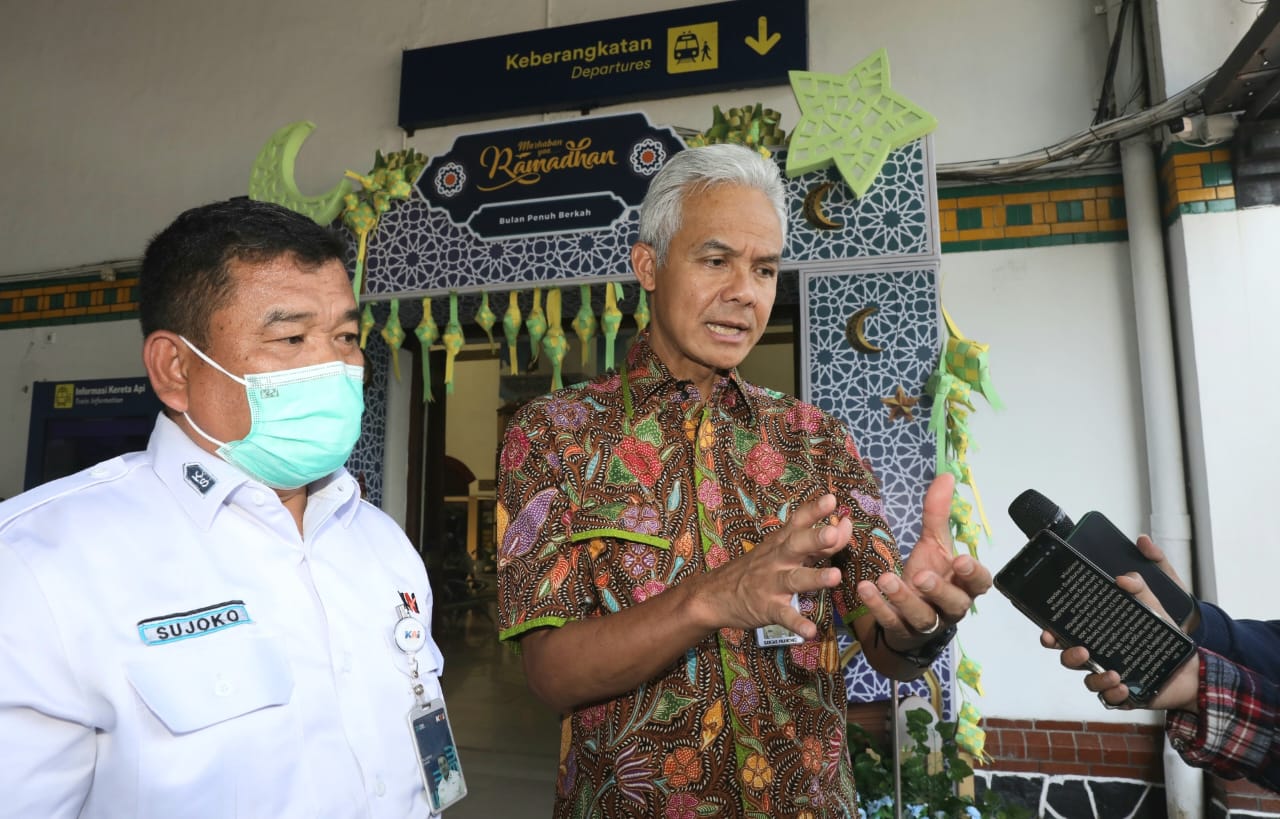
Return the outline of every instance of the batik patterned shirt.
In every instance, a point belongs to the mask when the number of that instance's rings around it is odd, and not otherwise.
[[[1280,713],[1280,689],[1271,681],[1206,649],[1199,649],[1200,681],[1198,695],[1198,713],[1168,711],[1165,726],[1172,745],[1190,765],[1207,769],[1226,779],[1246,777],[1255,783],[1274,791],[1280,790],[1280,737],[1277,732]]]
[[[610,614],[641,604],[698,572],[710,571],[747,553],[786,521],[798,505],[832,491],[839,513],[853,519],[852,542],[832,560],[844,573],[839,588],[800,596],[800,610],[820,626],[817,640],[767,649],[757,645],[754,631],[724,628],[700,641],[654,680],[604,702],[580,707],[564,717],[555,807],[555,817],[856,817],[855,790],[845,742],[846,697],[835,633],[836,617],[850,620],[864,611],[854,589],[858,582],[901,570],[901,557],[883,516],[879,489],[842,424],[811,405],[743,382],[735,372],[719,378],[705,400],[691,384],[674,379],[642,336],[632,348],[622,371],[539,398],[520,409],[504,435],[498,493],[499,630],[502,640],[517,639],[530,630]]]

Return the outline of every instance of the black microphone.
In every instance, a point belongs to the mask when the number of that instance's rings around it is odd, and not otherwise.
[[[1034,489],[1028,489],[1015,498],[1009,506],[1008,512],[1013,521],[1029,539],[1046,528],[1066,541],[1075,528],[1075,524],[1063,511],[1059,506]]]

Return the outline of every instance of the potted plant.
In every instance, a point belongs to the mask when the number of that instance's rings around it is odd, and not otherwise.
[[[1005,804],[996,794],[989,792],[982,801],[957,793],[957,785],[971,777],[973,773],[970,763],[955,742],[956,723],[936,720],[929,710],[920,707],[906,712],[906,730],[911,742],[901,752],[902,816],[914,819],[1025,819],[1034,815],[1021,806]],[[891,752],[884,752],[876,741],[859,725],[850,723],[848,737],[859,801],[860,819],[894,819],[894,760]]]

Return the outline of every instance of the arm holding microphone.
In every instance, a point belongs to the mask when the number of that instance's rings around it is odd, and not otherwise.
[[[1077,525],[1055,504],[1035,490],[1026,490],[1008,509],[1013,520],[1030,538],[1045,528],[1086,550],[1100,564],[1109,564],[1121,589],[1133,595],[1166,620],[1180,624],[1198,647],[1195,655],[1179,667],[1144,708],[1166,711],[1166,729],[1172,745],[1187,763],[1229,779],[1245,777],[1266,788],[1280,792],[1280,621],[1234,620],[1216,606],[1193,598],[1161,549],[1145,534],[1136,539],[1136,555],[1126,541],[1089,542],[1102,529]],[[1109,708],[1130,708],[1129,691],[1115,670],[1087,673],[1083,683]],[[1061,663],[1070,669],[1089,670],[1089,651],[1081,645],[1062,650]],[[1044,647],[1061,650],[1053,634],[1045,630],[1040,638]],[[1179,617],[1171,617],[1166,605],[1178,607]]]
[[[1146,707],[1166,710],[1165,728],[1172,746],[1189,765],[1209,770],[1226,779],[1246,778],[1265,788],[1280,792],[1280,687],[1273,680],[1201,646],[1194,657],[1181,667]],[[1086,688],[1097,693],[1100,700],[1109,708],[1123,707],[1129,693],[1115,671],[1088,673],[1084,679]],[[1117,584],[1163,616],[1168,617],[1141,577],[1135,573],[1117,577]],[[1079,646],[1062,650],[1061,661],[1067,668],[1087,669],[1089,651]],[[1047,648],[1058,648],[1053,636],[1045,631],[1040,640]],[[1146,537],[1139,539],[1139,548],[1155,545]]]

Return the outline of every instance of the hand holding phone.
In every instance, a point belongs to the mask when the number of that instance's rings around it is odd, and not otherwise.
[[[1194,643],[1180,630],[1119,586],[1112,577],[1051,531],[1042,530],[996,575],[995,585],[1028,617],[1055,636],[1061,647],[1082,646],[1089,652],[1089,664],[1096,672],[1115,671],[1128,690],[1130,703],[1145,707],[1173,675],[1195,652]]]

